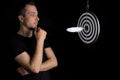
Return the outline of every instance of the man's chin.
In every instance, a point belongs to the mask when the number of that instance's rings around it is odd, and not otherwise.
[[[29,29],[33,30],[38,27],[36,26],[34,26]]]

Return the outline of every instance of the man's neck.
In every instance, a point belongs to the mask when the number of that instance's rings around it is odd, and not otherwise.
[[[17,34],[21,35],[25,37],[32,37],[33,33],[33,30],[28,29],[21,27],[20,28],[17,33]]]

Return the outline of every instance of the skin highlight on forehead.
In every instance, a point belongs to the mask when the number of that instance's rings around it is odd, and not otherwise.
[[[38,14],[38,12],[35,6],[33,5],[26,5],[25,9],[27,14],[31,13],[29,14],[36,14],[34,13]]]

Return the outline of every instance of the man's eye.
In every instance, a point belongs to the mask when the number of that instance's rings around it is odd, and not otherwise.
[[[36,16],[33,14],[31,14],[31,16]]]

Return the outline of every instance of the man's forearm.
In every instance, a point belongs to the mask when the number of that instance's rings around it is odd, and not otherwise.
[[[31,65],[33,68],[33,69],[37,70],[33,72],[39,72],[40,71],[39,68],[40,67],[42,63],[43,49],[43,42],[38,42],[36,46],[35,54],[33,56],[31,61]]]
[[[48,60],[42,63],[40,69],[40,71],[46,71],[51,69],[57,66],[57,62],[55,60],[49,59]]]

